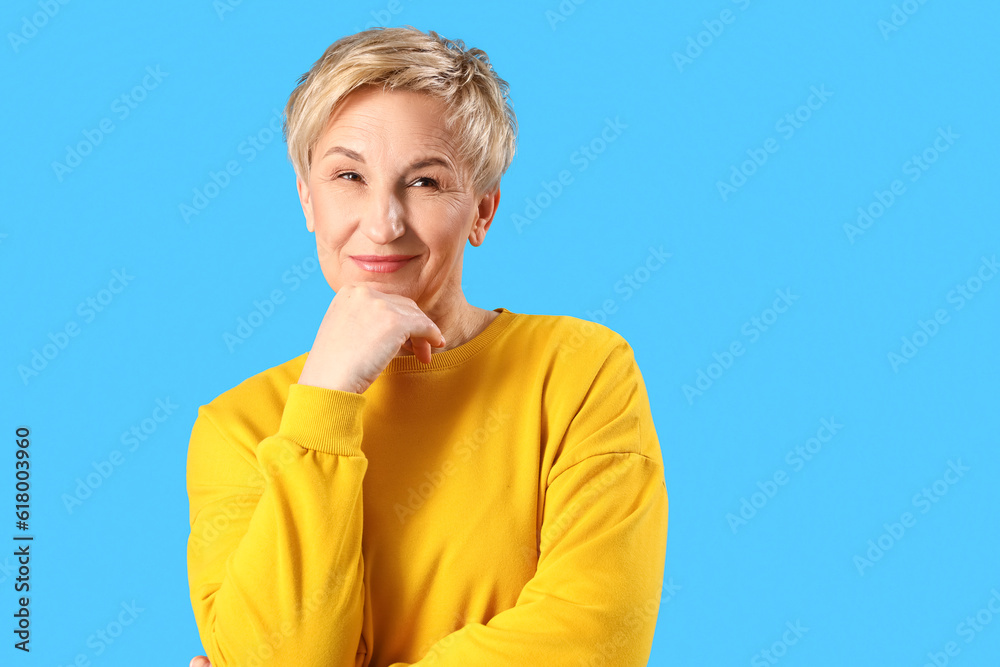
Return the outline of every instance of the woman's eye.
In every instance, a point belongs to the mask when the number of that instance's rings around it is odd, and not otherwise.
[[[356,172],[341,172],[334,177],[354,182],[362,182],[363,178]],[[437,181],[429,177],[420,177],[413,182],[413,184],[422,187],[437,187],[438,185]]]

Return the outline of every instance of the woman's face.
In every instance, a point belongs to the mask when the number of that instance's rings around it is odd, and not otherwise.
[[[308,229],[315,233],[321,269],[334,292],[349,283],[365,283],[381,291],[410,297],[427,313],[448,309],[455,299],[464,301],[461,291],[462,260],[466,238],[476,247],[482,242],[499,202],[499,190],[479,196],[471,189],[467,164],[458,153],[454,138],[444,127],[444,104],[428,95],[406,91],[387,91],[372,87],[355,90],[341,102],[314,149],[308,182],[296,181]],[[356,257],[391,255],[407,258],[402,262],[371,264]]]

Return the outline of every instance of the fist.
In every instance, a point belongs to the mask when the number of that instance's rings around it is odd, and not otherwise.
[[[342,286],[333,299],[321,323],[298,383],[362,394],[401,350],[411,351],[421,363],[430,364],[432,347],[444,347],[445,342],[440,329],[410,298],[381,292],[368,286],[350,283]]]

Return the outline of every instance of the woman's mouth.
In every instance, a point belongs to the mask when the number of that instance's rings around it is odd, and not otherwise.
[[[366,271],[377,273],[391,273],[403,267],[410,260],[415,256],[395,255],[361,255],[359,256],[350,256],[356,265]]]

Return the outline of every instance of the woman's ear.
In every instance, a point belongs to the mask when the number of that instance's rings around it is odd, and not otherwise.
[[[500,197],[500,190],[499,187],[494,190],[483,195],[478,202],[475,219],[470,233],[469,240],[474,247],[481,245],[489,228],[497,210]]]
[[[300,201],[304,215],[306,219],[306,225],[309,232],[314,232],[315,230],[311,198],[308,186],[302,179],[296,176],[296,184]]]

